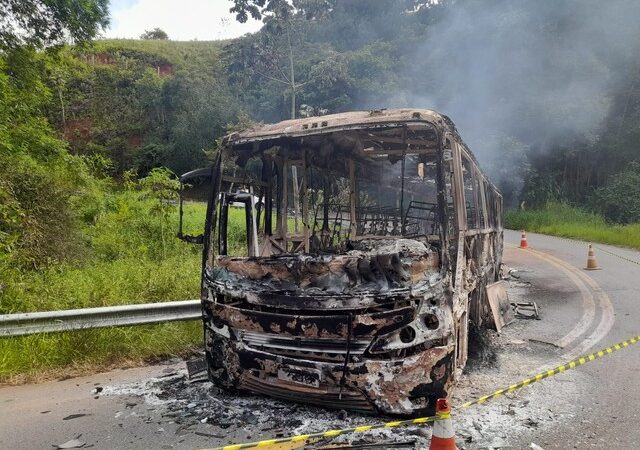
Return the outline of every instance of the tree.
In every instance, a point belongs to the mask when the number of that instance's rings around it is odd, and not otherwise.
[[[236,19],[242,23],[247,21],[249,15],[256,20],[263,20],[264,26],[256,41],[244,48],[244,56],[248,58],[250,64],[242,63],[245,67],[250,67],[253,72],[261,77],[285,86],[290,94],[290,118],[296,118],[296,96],[298,91],[309,82],[296,80],[294,48],[302,45],[302,22],[320,18],[330,11],[334,4],[334,0],[295,0],[291,2],[284,0],[231,0],[235,5],[229,10],[236,14]]]
[[[304,82],[296,81],[293,40],[297,38],[297,44],[301,46],[301,22],[319,17],[329,9],[333,3],[331,0],[295,0],[291,3],[286,0],[232,0],[234,4],[230,11],[236,13],[237,20],[242,23],[248,19],[248,13],[256,20],[262,19],[264,24],[263,30],[260,34],[260,45],[252,48],[254,52],[250,56],[255,62],[252,69],[262,77],[286,86],[290,93],[291,102],[290,109],[290,119],[296,119],[296,96],[299,89],[308,84],[309,80]],[[295,230],[298,231],[298,193],[297,170],[295,165],[292,169],[294,201],[295,208],[294,217]]]
[[[25,46],[40,48],[61,43],[68,39],[76,43],[83,43],[89,41],[108,25],[108,0],[0,0],[0,48],[9,49]]]
[[[634,161],[627,165],[625,169],[609,178],[609,183],[600,189],[596,190],[591,201],[594,205],[604,216],[607,220],[623,224],[627,223],[640,222],[640,162]]]
[[[150,211],[160,217],[161,231],[161,241],[162,259],[166,258],[165,222],[169,220],[171,213],[175,208],[175,203],[179,196],[180,183],[172,172],[165,168],[153,168],[146,177],[139,180],[138,183],[139,187],[143,189],[143,196],[154,200],[154,205]]]
[[[50,125],[44,112],[51,107],[52,93],[47,83],[55,83],[61,110],[65,109],[63,95],[65,87],[64,78],[58,72],[54,52],[40,52],[36,50],[70,41],[77,43],[85,43],[95,37],[108,23],[108,0],[0,0],[0,124],[0,242],[0,278],[4,278],[4,271],[8,268],[38,267],[53,261],[79,255],[80,241],[77,231],[78,211],[77,203],[90,191],[93,180],[80,158],[69,155],[66,143]]]
[[[140,39],[147,40],[168,40],[169,38],[167,33],[163,30],[157,27],[151,30],[145,30],[145,31],[141,36],[140,34]]]
[[[232,0],[233,6],[229,11],[236,14],[236,20],[241,23],[245,23],[250,16],[256,20],[262,20],[276,14],[282,14],[282,12],[287,12],[297,11],[302,13],[305,19],[309,20],[323,16],[335,6],[337,0],[294,0],[291,2],[287,0]]]
[[[26,56],[15,55],[22,52],[34,53],[27,50],[16,50],[0,61],[0,124],[0,179],[0,266],[0,279],[4,266],[36,268],[54,260],[61,260],[79,253],[74,202],[86,188],[87,174],[81,162],[68,154],[65,142],[58,137],[41,113],[53,96],[43,81],[49,61],[45,54]]]

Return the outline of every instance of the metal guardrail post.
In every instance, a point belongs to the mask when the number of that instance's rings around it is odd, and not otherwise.
[[[0,337],[10,337],[41,333],[88,329],[95,328],[137,325],[176,321],[200,319],[202,315],[200,300],[188,300],[166,302],[126,305],[80,309],[0,315]]]

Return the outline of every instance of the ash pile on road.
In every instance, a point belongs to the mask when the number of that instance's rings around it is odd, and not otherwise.
[[[323,409],[301,404],[288,403],[261,396],[230,392],[217,388],[206,380],[191,381],[181,364],[166,368],[162,376],[139,383],[105,387],[103,394],[125,396],[126,405],[136,405],[145,413],[138,413],[139,419],[162,428],[166,432],[174,431],[177,436],[192,434],[206,437],[211,446],[254,441],[390,421],[395,418],[366,416],[349,412]],[[522,365],[538,364],[541,349],[534,345],[503,335],[493,342],[501,348],[497,363],[469,371],[461,378],[452,397],[454,426],[460,449],[483,449],[514,448],[514,438],[521,442],[529,432],[546,427],[562,418],[566,419],[574,416],[573,398],[583,394],[578,387],[583,383],[562,383],[562,391],[558,393],[558,383],[542,383],[533,388],[507,395],[489,404],[475,407],[462,411],[455,411],[455,406],[508,384],[522,376]],[[431,425],[375,430],[362,434],[349,434],[304,447],[318,449],[337,444],[344,444],[346,448],[401,448],[405,449],[428,448],[431,434]],[[549,397],[555,399],[552,405],[548,404]],[[561,379],[569,381],[564,374]]]
[[[261,396],[229,392],[214,386],[206,380],[189,380],[184,369],[176,367],[165,369],[166,375],[140,383],[106,387],[103,394],[143,398],[146,405],[153,408],[155,418],[148,417],[148,423],[177,425],[175,433],[191,433],[212,438],[220,445],[304,434],[332,429],[339,429],[394,420],[390,418],[366,416],[342,410],[328,410],[301,404],[288,403]],[[428,448],[431,431],[429,425],[417,428],[374,430],[365,434],[353,434],[331,438],[331,444],[341,443],[354,445],[367,444],[367,448]],[[328,440],[315,443],[305,448],[321,448],[328,444]],[[163,425],[163,431],[172,428]],[[381,446],[370,447],[373,443]],[[163,420],[157,420],[158,414]]]
[[[208,423],[216,426],[221,429],[228,429],[235,426],[258,425],[264,431],[274,430],[275,434],[281,434],[286,430],[295,430],[305,425],[305,421],[315,420],[322,416],[322,420],[337,419],[337,414],[328,412],[318,409],[283,403],[266,398],[231,393],[215,387],[206,381],[190,382],[185,374],[177,374],[169,378],[152,382],[153,389],[157,392],[156,396],[158,400],[164,401],[167,409],[163,416],[172,418],[179,423]]]

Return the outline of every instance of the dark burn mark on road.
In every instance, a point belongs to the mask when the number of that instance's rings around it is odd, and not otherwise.
[[[65,420],[71,420],[87,416],[91,415],[89,414],[80,413],[76,414],[72,414],[65,417],[61,420],[67,421]]]

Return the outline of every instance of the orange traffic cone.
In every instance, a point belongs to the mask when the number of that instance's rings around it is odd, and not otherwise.
[[[523,229],[522,232],[520,245],[520,248],[524,249],[528,248],[528,245],[525,231]]]
[[[436,416],[437,418],[433,426],[433,431],[429,450],[458,450],[456,445],[452,422],[450,416],[451,411],[449,401],[445,398],[437,399],[436,408]]]
[[[595,270],[599,268],[596,260],[593,248],[591,244],[589,244],[588,251],[588,256],[587,261],[586,270]]]

